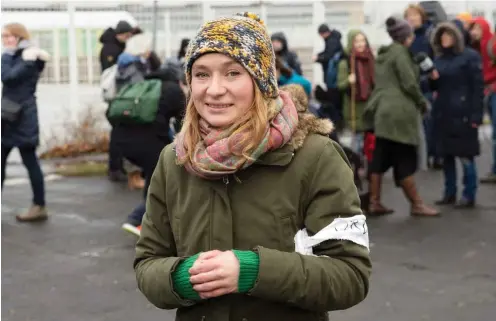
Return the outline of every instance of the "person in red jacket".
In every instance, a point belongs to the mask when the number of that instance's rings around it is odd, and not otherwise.
[[[496,44],[495,35],[491,32],[491,28],[487,20],[481,17],[474,18],[470,33],[474,47],[481,55],[482,59],[485,88],[485,94],[488,108],[491,116],[492,126],[493,154],[493,163],[491,171],[487,177],[481,179],[481,183],[487,183],[496,184],[496,64],[495,60],[496,54]]]

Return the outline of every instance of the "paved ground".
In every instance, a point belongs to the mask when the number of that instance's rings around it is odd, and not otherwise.
[[[80,178],[76,179],[55,179],[47,183],[47,196],[52,217],[47,223],[34,225],[18,224],[14,218],[15,211],[29,203],[30,186],[21,180],[6,186],[3,196],[1,221],[2,258],[2,321],[71,321],[174,320],[174,312],[158,310],[150,305],[136,289],[132,264],[134,238],[125,234],[118,227],[129,211],[140,199],[139,193],[127,191],[125,187],[112,184],[103,178]],[[362,304],[348,311],[333,313],[333,320],[350,321],[376,320],[387,321],[418,321],[422,320],[445,321],[488,321],[496,319],[496,186],[481,186],[479,197],[480,206],[475,210],[465,212],[447,209],[440,219],[413,219],[408,216],[408,206],[400,191],[392,187],[389,175],[384,190],[385,202],[398,210],[394,216],[369,221],[374,269],[369,296]],[[421,172],[418,177],[423,196],[432,203],[440,194],[441,174]],[[489,156],[483,156],[478,161],[481,174],[489,169]]]

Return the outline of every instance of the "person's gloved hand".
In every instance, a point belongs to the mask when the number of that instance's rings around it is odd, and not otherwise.
[[[39,60],[46,61],[50,59],[50,55],[46,51],[36,47],[29,47],[25,49],[24,49],[22,53],[22,56],[23,60],[28,61],[35,61],[39,59]]]

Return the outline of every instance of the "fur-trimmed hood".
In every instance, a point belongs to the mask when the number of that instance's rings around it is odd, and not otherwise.
[[[289,143],[296,150],[302,147],[306,137],[311,134],[317,134],[327,136],[334,130],[334,126],[332,122],[326,119],[319,119],[308,111],[308,98],[302,86],[294,84],[283,86],[279,89],[291,94],[291,97],[295,105],[298,112],[299,121],[297,129]]]
[[[438,56],[442,54],[441,36],[446,30],[455,36],[454,52],[456,54],[460,54],[464,51],[465,47],[465,42],[464,37],[460,30],[454,23],[450,22],[443,22],[438,25],[432,34],[431,39],[431,45],[433,49],[435,55]]]

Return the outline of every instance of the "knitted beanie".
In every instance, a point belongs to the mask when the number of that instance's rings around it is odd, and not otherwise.
[[[186,78],[189,84],[191,83],[191,71],[194,61],[204,54],[211,53],[220,53],[230,57],[242,65],[250,74],[257,84],[264,97],[269,98],[276,98],[278,95],[278,90],[275,72],[275,55],[272,46],[271,39],[264,24],[256,14],[245,12],[226,18],[221,18],[204,23],[200,28],[196,35],[190,42],[185,58],[185,68]]]
[[[413,29],[406,20],[393,17],[389,17],[386,21],[386,25],[387,31],[392,40],[397,42],[402,43],[411,35],[413,34]]]

